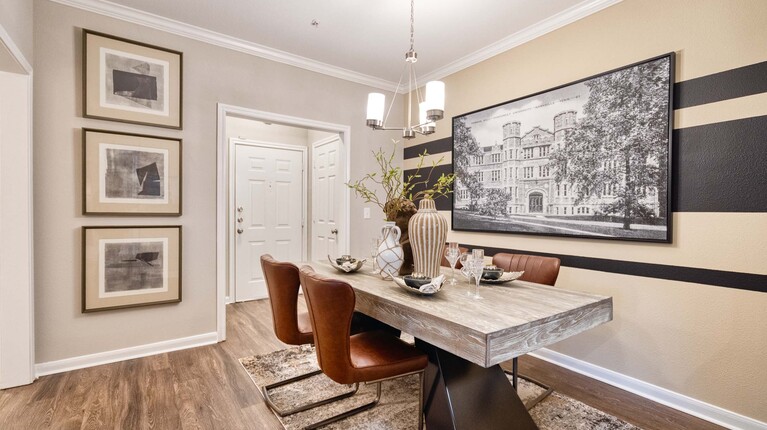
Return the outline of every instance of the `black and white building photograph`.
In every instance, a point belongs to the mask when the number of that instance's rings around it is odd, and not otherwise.
[[[168,250],[168,238],[147,238],[145,239],[102,239],[100,245],[100,266],[102,273],[99,284],[99,298],[111,297],[164,292],[168,291],[168,269],[166,264],[166,257]]]
[[[670,54],[530,96],[459,116],[453,118],[453,164],[457,179],[453,196],[453,229],[458,230],[519,233],[666,242],[670,239],[669,209],[670,177],[669,172],[671,119],[670,102],[674,56]]]
[[[152,59],[137,55],[101,47],[103,89],[101,93],[101,106],[120,109],[167,116],[169,112],[169,106],[167,102],[169,95],[168,77],[169,69],[169,64],[163,60]]]
[[[168,202],[168,185],[167,170],[168,150],[143,147],[137,147],[109,144],[102,144],[99,149],[101,153],[100,176],[102,181],[100,201],[104,203],[130,203],[134,202],[164,204]]]

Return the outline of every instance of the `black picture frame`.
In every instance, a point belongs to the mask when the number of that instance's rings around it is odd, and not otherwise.
[[[451,213],[452,229],[458,231],[501,233],[612,240],[669,243],[672,239],[672,150],[675,53],[670,52],[559,86],[452,117],[452,168],[456,176]],[[555,126],[553,132],[541,123],[544,117]]]

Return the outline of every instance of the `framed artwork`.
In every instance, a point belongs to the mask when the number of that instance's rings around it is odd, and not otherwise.
[[[181,302],[181,226],[131,226],[109,227],[99,227],[83,227],[82,232],[83,243],[82,248],[83,259],[82,276],[82,312],[86,313],[105,310]]]
[[[456,175],[453,197],[452,226],[454,230],[659,242],[671,242],[671,142],[673,114],[674,53],[669,53],[548,90],[458,116],[453,118],[453,170]]]
[[[181,140],[177,139],[90,129],[83,129],[83,214],[156,215],[177,216],[181,214],[182,193]]]
[[[88,30],[83,30],[83,59],[84,117],[93,118],[179,129],[182,129],[182,65],[183,53]]]

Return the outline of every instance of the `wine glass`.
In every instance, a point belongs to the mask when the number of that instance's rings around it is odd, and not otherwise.
[[[457,242],[450,242],[445,250],[445,259],[449,262],[451,269],[451,285],[456,285],[455,272],[455,267],[458,260],[460,256],[460,252]]]
[[[473,291],[466,293],[470,296],[475,299],[482,299],[479,293],[479,285],[484,269],[484,249],[473,249],[471,257],[472,257],[470,270],[474,278],[474,286]]]
[[[377,263],[378,247],[379,249],[380,243],[379,238],[372,238],[370,242],[370,248],[371,262],[374,274],[380,273],[380,268],[378,268]]]

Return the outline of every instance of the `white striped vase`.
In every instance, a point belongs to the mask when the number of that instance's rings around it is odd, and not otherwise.
[[[433,199],[425,198],[420,201],[418,212],[411,217],[408,226],[408,231],[414,259],[414,272],[429,277],[439,277],[442,255],[447,235],[447,220],[437,212]]]

